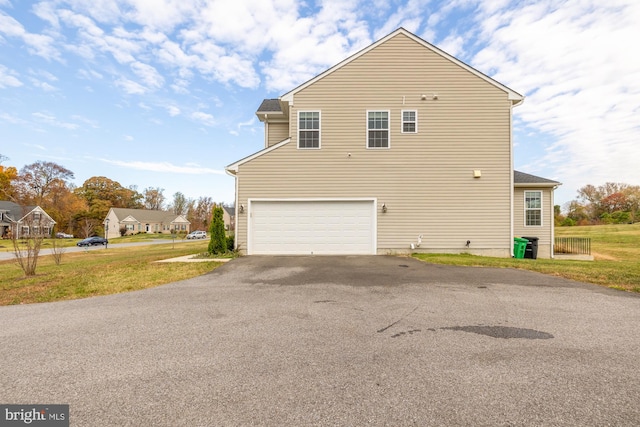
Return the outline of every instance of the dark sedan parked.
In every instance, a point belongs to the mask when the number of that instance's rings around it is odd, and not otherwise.
[[[92,237],[90,237],[82,240],[77,243],[77,246],[81,247],[84,246],[105,245],[108,243],[108,240],[102,237],[96,236]]]

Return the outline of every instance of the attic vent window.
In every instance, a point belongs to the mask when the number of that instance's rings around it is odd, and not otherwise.
[[[317,149],[320,148],[320,111],[310,112],[304,112],[302,111],[298,113],[299,120],[298,133],[298,148],[313,148]]]
[[[367,148],[389,148],[389,111],[367,111]]]

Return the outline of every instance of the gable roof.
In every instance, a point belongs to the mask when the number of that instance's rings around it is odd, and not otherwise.
[[[393,32],[351,56],[320,74],[281,96],[280,100],[293,105],[294,101],[294,95],[298,92],[313,84],[319,80],[330,74],[398,35],[404,35],[437,54],[459,66],[507,93],[509,98],[514,106],[521,104],[524,100],[524,96],[511,89],[463,62],[401,27]]]
[[[519,187],[535,186],[538,187],[553,187],[557,186],[562,185],[560,182],[548,179],[525,173],[514,170],[514,186]]]
[[[188,222],[181,215],[177,215],[167,211],[138,209],[120,208],[111,208],[111,210],[120,222],[127,220],[128,222],[134,220],[143,223],[151,222],[156,223],[169,223],[173,222],[177,219],[181,219],[179,222]]]
[[[37,210],[47,216],[51,222],[55,224],[56,222],[48,215],[46,211],[38,206],[22,206],[16,203],[9,201],[0,201],[0,210],[6,213],[8,218],[14,222],[18,222],[35,210]]]

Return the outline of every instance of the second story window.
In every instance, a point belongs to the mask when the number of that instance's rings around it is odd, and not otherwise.
[[[298,113],[299,122],[298,125],[298,148],[320,148],[320,111],[310,112],[306,112],[302,111]]]
[[[367,111],[367,148],[389,148],[389,111]]]
[[[413,110],[402,110],[402,133],[417,133],[417,111]]]

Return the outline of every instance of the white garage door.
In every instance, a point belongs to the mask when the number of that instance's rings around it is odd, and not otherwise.
[[[376,254],[375,237],[376,233],[375,220],[375,202],[371,200],[341,201],[252,201],[250,206],[248,254],[279,254],[283,255],[302,254],[332,255],[337,254]]]

